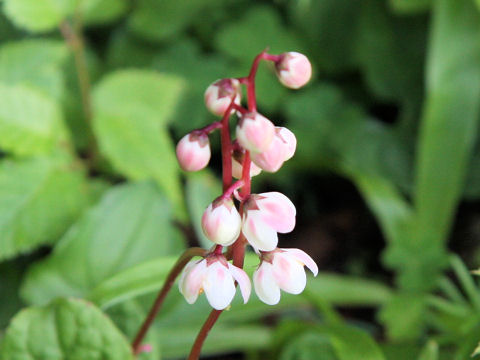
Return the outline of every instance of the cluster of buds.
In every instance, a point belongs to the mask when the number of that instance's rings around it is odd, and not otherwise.
[[[205,93],[205,105],[212,113],[222,117],[222,121],[215,122],[201,129],[195,130],[183,137],[178,144],[176,151],[181,168],[187,171],[197,171],[207,166],[211,156],[209,134],[216,130],[221,129],[222,151],[223,193],[208,206],[202,217],[202,229],[207,238],[215,244],[202,260],[191,260],[184,269],[179,285],[180,291],[189,303],[194,303],[200,293],[204,292],[213,309],[222,310],[229,306],[235,294],[235,282],[239,285],[244,301],[248,301],[252,289],[248,275],[242,270],[246,244],[250,245],[259,256],[260,263],[253,276],[254,289],[260,300],[272,306],[280,301],[280,290],[294,294],[302,292],[306,285],[305,265],[316,275],[319,269],[310,256],[298,249],[288,249],[278,248],[278,233],[289,233],[294,229],[296,221],[296,209],[292,202],[284,195],[278,192],[250,194],[251,178],[262,171],[277,172],[285,162],[294,155],[296,148],[296,136],[287,128],[277,127],[268,119],[256,111],[255,77],[259,62],[264,60],[273,62],[280,82],[290,88],[297,89],[306,84],[312,76],[311,65],[306,56],[294,52],[272,55],[264,51],[255,58],[250,73],[247,77],[218,80],[209,86]],[[229,122],[233,114],[238,117],[235,133],[237,139],[231,140]],[[246,85],[247,107],[242,107],[242,85]],[[232,178],[240,179],[232,184]]]

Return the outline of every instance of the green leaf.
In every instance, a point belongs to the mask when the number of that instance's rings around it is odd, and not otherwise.
[[[317,298],[335,305],[336,306],[377,306],[386,303],[391,297],[391,290],[386,286],[375,281],[341,275],[325,273],[319,273],[316,278],[309,279],[305,294],[309,298]]]
[[[93,288],[106,279],[127,268],[163,255],[177,254],[183,247],[183,242],[179,239],[178,234],[172,226],[172,211],[169,203],[155,185],[150,183],[120,185],[106,192],[100,203],[83,216],[67,233],[60,241],[50,256],[32,267],[27,274],[21,292],[23,299],[32,304],[42,304],[57,296],[87,296]]]
[[[439,358],[439,347],[436,341],[431,340],[427,342],[427,343],[421,352],[418,358],[418,360],[438,360]]]
[[[443,254],[442,260],[430,264],[432,276],[436,276],[439,270],[446,265],[445,244],[463,188],[468,160],[472,154],[477,135],[480,110],[480,15],[470,0],[441,0],[434,3],[433,28],[431,34],[431,43],[427,66],[427,98],[423,111],[418,150],[416,186],[414,200],[417,211],[415,232],[413,236],[416,251],[412,251],[413,259],[423,254],[426,248],[434,253]],[[402,286],[408,288],[420,274],[411,273],[401,279]],[[430,288],[436,280],[421,273],[424,287]]]
[[[64,63],[68,55],[68,50],[65,43],[56,40],[44,39],[30,39],[15,42],[7,43],[0,48],[0,82],[8,84],[19,84],[33,86],[57,99],[62,97],[65,86],[61,67]]]
[[[48,359],[52,360],[69,359],[101,359],[122,360],[133,359],[131,348],[125,337],[103,313],[91,304],[78,299],[59,299],[46,306],[42,307],[32,307],[22,311],[14,318],[6,333],[0,352],[2,360],[28,359]]]
[[[396,12],[402,14],[407,14],[424,12],[430,9],[432,5],[432,0],[389,0],[389,4],[392,9]]]
[[[172,38],[186,28],[194,18],[201,15],[203,10],[216,0],[164,0],[160,1],[154,0],[140,0],[129,20],[129,28],[136,34],[149,40],[160,41]],[[205,21],[211,20],[206,18]]]
[[[307,360],[337,360],[329,339],[327,336],[311,332],[306,332],[298,336],[297,336],[285,346],[281,353],[280,360],[294,360],[298,359]]]
[[[117,19],[124,14],[125,14],[129,7],[129,3],[128,0],[84,0],[80,2],[80,10],[86,25],[104,24],[113,21]]]
[[[68,134],[64,125],[61,111],[57,103],[50,98],[38,91],[31,88],[20,86],[8,86],[0,84],[0,147],[5,151],[14,153],[16,155],[24,156],[37,155],[49,153],[56,147],[69,147],[70,141]]]
[[[178,208],[182,207],[182,199],[179,181],[179,170],[174,152],[174,147],[168,133],[166,124],[170,119],[181,92],[183,84],[179,78],[169,75],[164,75],[149,71],[131,70],[112,72],[96,86],[93,97],[95,110],[95,116],[93,122],[94,130],[101,150],[112,163],[114,167],[127,177],[134,180],[154,178]]]
[[[205,210],[210,203],[222,193],[222,187],[221,183],[213,174],[206,172],[196,174],[192,174],[187,178],[186,189],[185,188],[186,196],[187,206],[194,229],[199,243],[205,248],[211,248],[212,243],[204,234],[201,225],[201,219]]]
[[[289,51],[294,51],[303,52],[302,47],[297,37],[285,29],[279,14],[273,8],[266,6],[257,6],[250,9],[244,14],[242,18],[222,28],[218,33],[215,44],[218,50],[236,59],[248,64],[252,61],[255,56],[267,47],[273,53],[279,53]]]
[[[85,185],[83,172],[71,168],[71,165],[57,159],[39,158],[34,160],[13,162],[5,160],[0,163],[0,260],[28,251],[41,244],[52,243],[60,236],[80,213],[84,207],[87,190]]]
[[[49,0],[4,0],[3,10],[8,17],[15,25],[31,32],[43,32],[52,30],[59,25],[62,20],[69,14],[73,14],[75,7],[75,0],[57,0],[53,1]]]

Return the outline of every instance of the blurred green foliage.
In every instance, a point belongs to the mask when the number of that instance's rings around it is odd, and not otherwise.
[[[204,355],[238,352],[248,358],[341,360],[345,359],[460,360],[480,355],[480,290],[461,258],[449,253],[447,244],[460,202],[480,200],[480,143],[477,136],[480,105],[480,0],[108,0],[0,0],[0,339],[1,359],[132,359],[127,342],[134,336],[175,259],[192,241],[208,248],[199,224],[202,211],[219,193],[221,185],[214,170],[191,175],[181,173],[174,154],[174,143],[185,133],[215,120],[204,108],[203,91],[216,78],[244,76],[255,54],[268,47],[272,53],[295,51],[306,53],[314,65],[314,80],[297,94],[280,86],[269,64],[261,64],[257,85],[259,110],[271,119],[290,128],[298,138],[297,155],[276,175],[261,174],[253,186],[283,188],[296,199],[309,199],[298,215],[310,219],[317,210],[314,194],[322,190],[300,184],[300,176],[317,179],[331,173],[354,184],[377,221],[385,241],[381,262],[384,268],[375,273],[362,269],[354,274],[321,272],[300,296],[284,295],[276,308],[262,304],[255,296],[244,306],[238,297],[222,316],[204,345]],[[147,338],[154,350],[139,359],[164,359],[185,357],[210,308],[203,297],[191,307],[173,290]],[[259,260],[247,255],[246,270],[251,273]]]

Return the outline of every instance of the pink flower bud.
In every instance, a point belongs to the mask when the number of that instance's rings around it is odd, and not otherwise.
[[[279,55],[281,56],[280,60],[276,64],[276,71],[280,82],[287,87],[294,89],[297,89],[303,86],[310,80],[312,73],[312,69],[311,64],[305,55],[295,52],[289,52]]]
[[[268,149],[273,139],[275,131],[275,128],[272,122],[258,113],[246,113],[241,118],[236,128],[236,132],[237,140],[242,147],[251,152],[256,153],[262,152]]]
[[[243,168],[244,152],[240,151],[234,151],[232,157],[232,176],[237,179],[238,179],[242,178]],[[256,165],[253,163],[251,163],[250,168],[250,177],[253,177],[261,173],[261,169]]]
[[[230,104],[233,97],[235,97],[234,102],[239,105],[241,98],[241,93],[240,82],[236,79],[221,79],[211,84],[205,91],[204,98],[207,109],[215,115],[219,116],[223,116]]]
[[[228,263],[223,255],[212,255],[202,260],[192,260],[185,267],[179,282],[179,290],[185,298],[188,303],[193,304],[197,299],[199,294],[204,291],[208,301],[213,308],[219,310],[225,309],[231,302],[235,294],[235,288],[234,281],[238,282],[245,304],[248,300],[251,292],[251,284],[247,274],[243,270]]]
[[[254,163],[263,170],[270,172],[274,172],[278,171],[285,161],[292,157],[296,148],[296,139],[294,134],[288,129],[281,127],[275,127],[275,135],[270,146],[266,151],[259,153],[253,153],[251,156]]]
[[[260,194],[252,194],[247,200],[244,205],[244,212],[242,222],[242,231],[250,245],[256,249],[263,251],[272,251],[277,247],[278,241],[278,237],[277,233],[286,233],[290,232],[294,229],[296,220],[296,209],[292,202],[284,195],[278,192],[269,192]]]
[[[241,218],[232,200],[230,199],[223,199],[219,197],[207,207],[202,217],[202,222],[201,222],[203,231],[206,237],[215,243],[220,245],[227,246],[233,244],[240,234],[241,226]]]
[[[278,303],[280,299],[280,290],[293,294],[299,294],[305,289],[306,283],[306,276],[304,268],[305,264],[310,269],[315,277],[318,273],[318,268],[316,264],[310,256],[301,250],[297,249],[279,249],[262,255],[263,260],[258,269],[254,272],[253,279],[255,291],[260,300],[269,305],[274,305]]]
[[[176,151],[177,158],[182,169],[186,171],[197,171],[202,169],[207,166],[211,156],[210,146],[208,136],[202,132],[193,131],[182,138],[177,144]]]

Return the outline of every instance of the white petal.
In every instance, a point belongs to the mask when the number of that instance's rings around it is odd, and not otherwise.
[[[303,265],[294,258],[287,254],[276,252],[272,263],[273,269],[272,273],[280,289],[292,294],[299,294],[305,289],[306,283],[306,274]]]
[[[317,276],[318,272],[318,267],[314,260],[306,253],[303,251],[299,249],[280,249],[286,252],[290,255],[297,259],[302,265],[306,265],[312,272],[314,276]]]
[[[255,291],[260,300],[265,303],[269,305],[273,305],[277,304],[280,300],[280,289],[275,280],[272,273],[272,264],[263,261],[259,268],[254,272],[253,279]]]
[[[181,277],[179,285],[180,291],[185,298],[188,303],[193,304],[197,300],[202,284],[206,269],[206,260],[201,260],[200,262],[197,260],[192,260],[186,265],[184,272]]]
[[[296,214],[296,209],[292,202],[284,195],[278,192],[269,192],[267,193],[257,194],[265,199],[258,200],[257,204],[260,209],[262,220],[278,232],[281,233],[286,233],[290,232],[294,229],[296,220],[295,218]]]
[[[264,251],[270,251],[274,250],[277,246],[278,242],[278,236],[276,231],[272,228],[262,221],[260,212],[257,210],[249,210],[244,217],[244,220],[242,228],[243,233],[250,245],[256,249]]]
[[[229,263],[228,264],[228,265],[230,272],[235,280],[238,282],[244,302],[246,304],[250,296],[251,290],[251,285],[250,280],[247,274],[241,269]]]
[[[235,287],[233,278],[227,267],[226,267],[219,262],[216,262],[207,267],[206,274],[203,284],[203,288],[205,292],[208,301],[213,308],[217,310],[223,310],[230,304],[235,294]]]

